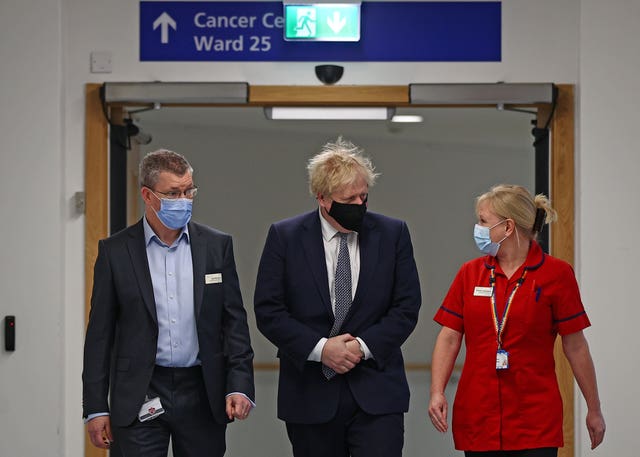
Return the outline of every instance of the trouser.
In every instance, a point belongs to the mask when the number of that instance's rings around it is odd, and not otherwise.
[[[171,368],[156,366],[153,373],[147,396],[149,398],[159,397],[165,413],[149,421],[141,422],[137,419],[128,427],[113,427],[115,444],[120,450],[123,457],[167,457],[168,447],[170,438],[174,457],[222,457],[226,451],[225,436],[226,425],[215,423],[211,413],[200,366],[185,368]]]
[[[371,415],[364,412],[357,404],[344,377],[338,376],[332,382],[341,382],[339,406],[336,415],[330,422],[319,424],[308,424],[286,423],[289,439],[292,444],[294,457],[401,457],[403,445],[404,426],[402,413],[379,415]],[[304,404],[299,407],[304,408]]]

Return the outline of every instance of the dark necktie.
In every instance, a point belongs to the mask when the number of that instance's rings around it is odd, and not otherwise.
[[[340,241],[334,281],[335,308],[334,315],[334,323],[331,329],[329,337],[337,336],[346,317],[352,302],[352,293],[351,270],[347,241],[348,233],[339,233]],[[334,370],[324,365],[322,367],[324,375],[327,379],[331,379],[336,374]]]

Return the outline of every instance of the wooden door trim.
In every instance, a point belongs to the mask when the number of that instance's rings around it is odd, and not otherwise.
[[[86,84],[85,153],[85,181],[86,203],[85,238],[85,316],[88,317],[93,276],[93,266],[97,253],[97,242],[108,235],[108,126],[103,112],[99,94],[101,84]],[[574,85],[558,85],[558,97],[554,115],[551,121],[550,197],[560,216],[550,232],[551,254],[572,264],[574,263],[575,186],[574,146],[575,142],[574,120],[575,116]],[[409,86],[250,86],[248,104],[254,106],[295,104],[302,105],[316,105],[409,106]],[[564,404],[564,428],[565,446],[559,450],[559,457],[573,457],[575,452],[574,433],[574,385],[572,373],[558,342],[556,346],[557,373]],[[106,451],[94,448],[86,437],[85,457],[106,457]],[[542,112],[548,107],[538,107]]]
[[[573,266],[575,259],[575,164],[574,159],[575,137],[575,112],[574,89],[573,85],[558,85],[558,96],[554,114],[550,125],[551,131],[550,147],[551,151],[550,164],[550,196],[554,207],[557,211],[559,216],[558,220],[550,231],[550,238],[551,254],[568,262]],[[557,337],[555,348],[556,370],[559,386],[563,399],[564,421],[563,419],[564,447],[559,450],[558,457],[571,457],[575,456],[574,380],[573,373],[562,349],[561,338]]]
[[[335,106],[354,105],[365,106],[390,104],[396,106],[409,105],[409,86],[299,86],[295,87],[289,86],[249,86],[249,103],[253,105],[328,105]]]
[[[85,90],[85,195],[85,326],[88,321],[93,280],[93,268],[97,254],[99,240],[108,236],[109,225],[108,210],[108,190],[109,186],[108,175],[109,166],[108,159],[108,125],[104,115],[100,95],[100,84],[87,84]],[[93,446],[85,429],[85,457],[105,457],[107,452]]]

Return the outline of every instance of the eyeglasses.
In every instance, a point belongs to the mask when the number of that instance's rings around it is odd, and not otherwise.
[[[192,199],[197,195],[198,187],[193,187],[183,191],[179,191],[161,192],[156,190],[150,189],[155,193],[160,194],[168,199],[173,200],[181,198],[184,195],[185,198]]]

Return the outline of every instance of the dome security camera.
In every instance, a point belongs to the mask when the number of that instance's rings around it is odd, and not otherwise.
[[[343,74],[344,67],[337,65],[330,65],[317,65],[315,68],[315,73],[317,77],[322,83],[326,85],[330,85],[334,84],[340,80]]]

